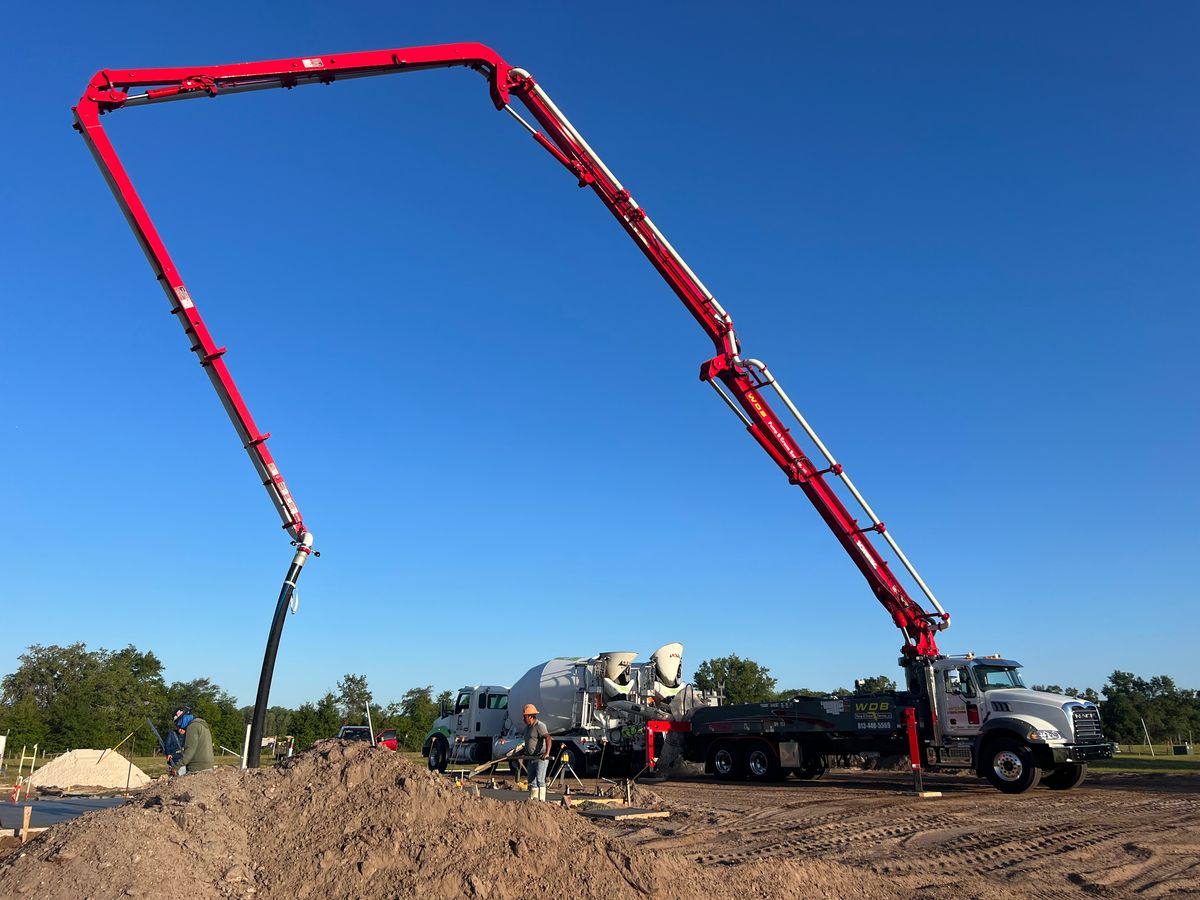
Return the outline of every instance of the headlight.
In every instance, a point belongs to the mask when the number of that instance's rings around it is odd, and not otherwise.
[[[1028,740],[1038,742],[1046,742],[1056,740],[1064,740],[1064,736],[1057,730],[1033,730],[1028,735]]]

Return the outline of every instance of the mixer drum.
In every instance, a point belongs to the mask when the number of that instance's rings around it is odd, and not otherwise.
[[[539,718],[552,733],[562,732],[577,726],[582,712],[581,704],[586,700],[580,693],[586,682],[586,670],[595,662],[594,658],[569,657],[552,659],[529,670],[513,685],[509,693],[509,726],[519,735],[525,728],[521,712],[526,703],[533,703],[539,711]]]

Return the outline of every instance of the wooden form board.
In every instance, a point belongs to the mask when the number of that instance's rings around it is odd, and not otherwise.
[[[600,818],[612,821],[620,821],[659,818],[666,818],[670,816],[670,811],[635,808],[615,808],[613,809],[585,809],[580,811],[582,815],[594,818]]]

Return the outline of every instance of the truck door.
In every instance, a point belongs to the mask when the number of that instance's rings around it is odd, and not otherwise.
[[[456,700],[454,713],[456,717],[455,737],[469,734],[471,726],[472,712],[472,694],[468,691],[461,691]]]
[[[486,697],[486,702],[481,703],[478,717],[481,725],[480,732],[485,735],[499,735],[507,718],[507,708],[508,694],[504,692],[489,692]]]
[[[980,727],[980,705],[978,692],[973,682],[969,667],[965,665],[951,665],[939,669],[937,675],[938,703],[943,733],[951,736],[966,737],[977,734]]]

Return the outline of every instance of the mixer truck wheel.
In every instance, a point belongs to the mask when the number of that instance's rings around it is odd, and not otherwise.
[[[709,766],[716,777],[723,780],[731,780],[745,777],[745,757],[736,743],[731,741],[721,741],[714,744],[709,753]]]
[[[448,746],[444,738],[439,736],[434,738],[430,745],[428,759],[428,764],[430,771],[443,772],[447,769],[449,758]]]

